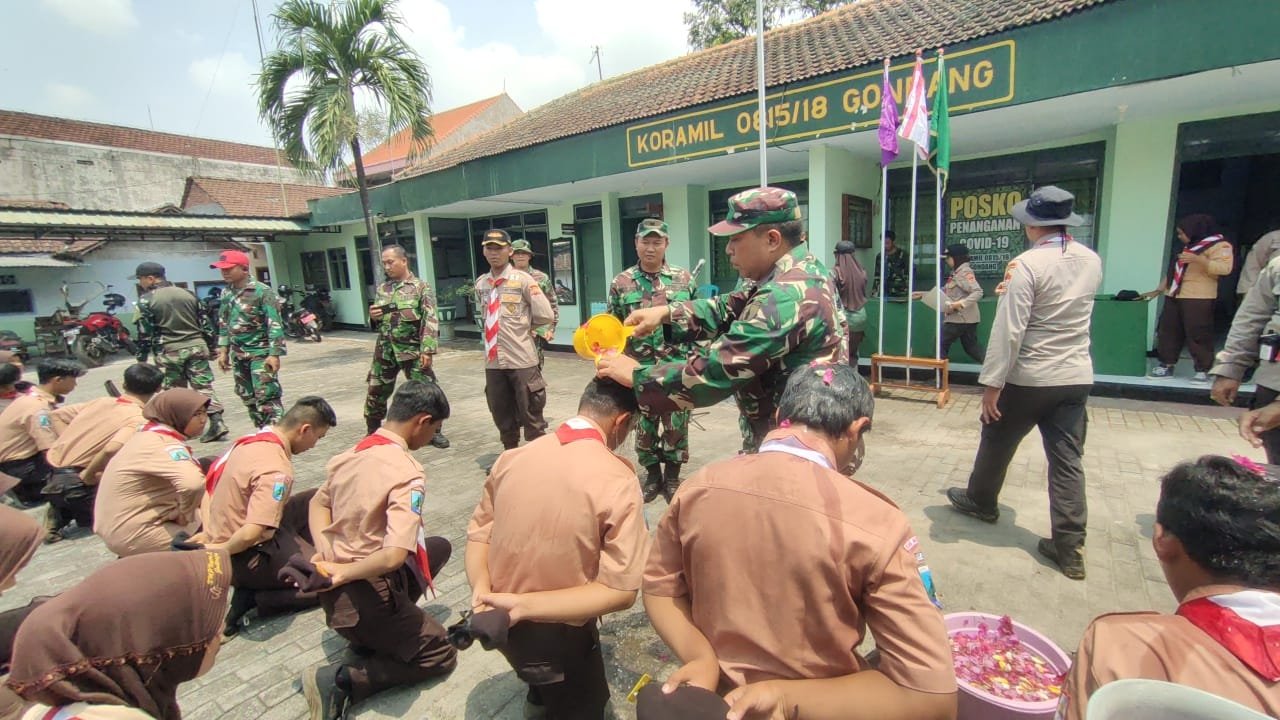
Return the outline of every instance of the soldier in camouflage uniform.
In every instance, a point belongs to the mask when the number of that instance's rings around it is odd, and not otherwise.
[[[669,246],[668,224],[659,219],[645,219],[638,225],[635,241],[639,263],[613,278],[609,293],[609,312],[623,321],[635,310],[691,300],[693,277],[687,270],[666,264],[666,251]],[[688,426],[690,413],[687,409],[658,414],[641,411],[637,425],[635,446],[640,464],[646,468],[647,477],[642,485],[644,502],[650,502],[661,493],[669,502],[679,484],[680,467],[688,461]],[[688,345],[671,341],[661,332],[655,332],[642,338],[633,336],[627,341],[626,354],[645,366],[660,362],[682,361],[689,353]]]
[[[281,357],[286,353],[284,329],[280,314],[277,296],[271,288],[252,279],[249,274],[249,256],[241,251],[224,251],[211,268],[219,269],[227,286],[221,299],[218,342],[218,364],[223,371],[234,369],[235,391],[245,404],[255,427],[264,427],[278,423],[283,415],[282,392],[278,379]]]
[[[775,421],[776,406],[789,376],[796,368],[815,363],[847,363],[847,348],[834,288],[825,265],[811,255],[797,256],[805,235],[795,194],[782,189],[767,187],[745,191],[730,198],[727,220],[710,227],[711,234],[729,237],[727,252],[733,265],[747,282],[735,291],[710,299],[696,300],[634,311],[626,321],[642,336],[652,332],[664,323],[672,325],[680,341],[711,341],[688,357],[644,367],[624,354],[600,360],[597,374],[635,388],[642,411],[656,413],[713,405],[733,393],[743,414],[743,451],[754,452]]]
[[[386,415],[388,401],[393,392],[397,375],[402,372],[407,379],[433,383],[437,381],[432,364],[438,345],[438,324],[434,294],[429,284],[415,276],[409,267],[407,252],[398,245],[390,245],[382,251],[381,260],[387,280],[378,287],[375,300],[369,309],[371,322],[376,323],[378,335],[371,367],[367,377],[368,386],[364,414],[369,435],[378,429]],[[432,446],[443,449],[451,445],[440,429],[431,442]]]
[[[222,419],[223,408],[218,401],[212,385],[214,378],[208,349],[199,324],[198,299],[189,291],[166,281],[164,266],[153,262],[143,262],[136,267],[135,278],[145,292],[137,303],[138,326],[142,337],[150,341],[157,365],[163,370],[163,388],[191,387],[210,399],[208,410],[209,423],[199,441],[212,442],[224,438],[229,432]]]
[[[531,266],[532,257],[534,253],[530,244],[527,240],[521,239],[512,242],[512,251],[511,262],[514,267],[529,274],[537,283],[550,302],[552,310],[553,319],[550,325],[539,326],[533,329],[534,338],[538,353],[538,367],[542,368],[545,360],[544,353],[546,347],[554,338],[555,329],[558,324],[558,299],[553,287],[549,275]]]

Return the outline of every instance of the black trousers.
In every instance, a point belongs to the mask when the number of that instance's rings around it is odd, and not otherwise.
[[[85,485],[80,478],[81,468],[54,468],[42,491],[44,497],[49,503],[47,514],[47,530],[51,532],[60,530],[70,525],[74,520],[78,527],[92,531],[93,527],[97,485]]]
[[[1092,385],[1031,387],[1008,384],[1003,389],[998,404],[1002,419],[983,426],[980,444],[968,485],[969,498],[983,508],[995,509],[1011,461],[1020,443],[1034,426],[1039,428],[1048,462],[1048,488],[1053,539],[1060,551],[1069,551],[1085,543],[1087,512],[1084,473],[1081,462],[1085,441],[1087,423],[1086,404]]]
[[[42,491],[53,468],[47,463],[43,452],[37,452],[34,456],[0,463],[0,471],[18,479],[20,483],[12,489],[13,494],[24,503],[28,505],[40,504],[44,499]]]
[[[500,649],[520,679],[530,686],[530,696],[545,708],[548,720],[602,720],[610,694],[604,667],[596,622],[592,620],[582,626],[554,623],[522,622],[510,628],[507,645]]]
[[[965,352],[979,364],[983,363],[985,356],[985,350],[978,340],[977,333],[978,323],[960,323],[944,322],[942,326],[941,343],[941,357],[946,358],[953,343],[959,339]]]
[[[1263,441],[1268,464],[1280,464],[1280,428],[1265,431],[1260,436]],[[1256,409],[1272,403],[1280,396],[1280,392],[1258,385],[1250,409]]]
[[[510,449],[519,445],[521,427],[527,443],[545,434],[547,427],[543,414],[546,402],[546,384],[539,368],[535,367],[508,370],[498,369],[486,369],[486,400],[504,448]]]

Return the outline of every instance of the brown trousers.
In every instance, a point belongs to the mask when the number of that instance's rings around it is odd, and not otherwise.
[[[535,367],[509,370],[495,369],[486,369],[486,400],[495,424],[499,431],[504,448],[511,449],[519,445],[521,427],[523,427],[525,441],[531,441],[545,434],[547,426],[543,413],[546,402],[546,384],[539,368]]]
[[[326,615],[328,626],[349,642],[357,656],[341,663],[347,668],[351,682],[351,702],[358,703],[386,689],[416,683],[452,672],[456,665],[456,651],[448,642],[445,628],[415,603],[422,592],[422,585],[407,564],[396,571],[371,580],[353,582],[319,594]],[[429,542],[433,575],[440,569]]]
[[[318,594],[303,592],[278,578],[278,574],[292,555],[297,554],[310,561],[315,551],[308,525],[308,505],[316,490],[312,489],[292,496],[285,504],[280,526],[270,540],[237,554],[231,558],[233,587],[253,591],[258,614],[262,617],[308,609],[319,605]]]
[[[1206,372],[1212,367],[1214,358],[1214,299],[1203,299],[1167,298],[1158,323],[1157,334],[1157,353],[1160,364],[1168,366],[1176,365],[1184,343],[1193,360],[1195,372]]]
[[[506,645],[500,649],[520,679],[530,686],[532,698],[545,708],[548,720],[601,720],[610,695],[595,620],[582,626],[554,623],[523,622],[510,628]]]

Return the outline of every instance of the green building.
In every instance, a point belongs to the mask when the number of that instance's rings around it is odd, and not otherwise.
[[[1094,353],[1099,376],[1143,376],[1158,304],[1109,300],[1118,290],[1151,290],[1168,267],[1175,218],[1202,211],[1217,217],[1241,254],[1280,218],[1280,8],[1276,0],[864,0],[766,34],[770,183],[795,189],[804,207],[811,251],[829,262],[836,242],[851,239],[869,272],[879,251],[881,177],[877,137],[883,59],[890,56],[893,91],[901,105],[917,47],[926,49],[926,76],[937,91],[933,48],[946,47],[954,162],[944,202],[944,242],[968,244],[980,279],[992,288],[1022,244],[1022,232],[1007,208],[1040,184],[1071,188],[1088,222],[1075,236],[1101,253],[1105,277],[1094,320]],[[758,184],[754,39],[745,39],[603,81],[545,104],[459,148],[435,155],[370,193],[383,241],[405,245],[417,269],[457,311],[459,331],[471,329],[466,302],[449,292],[486,270],[477,239],[493,226],[529,240],[538,252],[533,263],[550,274],[562,299],[557,342],[568,345],[573,328],[603,307],[610,278],[635,261],[632,233],[639,219],[661,215],[673,230],[669,261],[688,267],[707,259],[700,281],[731,289],[736,279],[719,242],[705,232],[732,193]],[[358,198],[352,194],[312,201],[310,225],[335,231],[269,245],[274,282],[330,284],[342,323],[363,324],[371,269]],[[933,176],[922,166],[916,289],[933,285]],[[890,172],[889,215],[902,245],[907,241],[911,155],[907,143]],[[887,309],[886,353],[904,350],[905,306],[896,302]],[[932,354],[933,317],[918,305],[915,352]],[[1234,276],[1223,282],[1221,334],[1234,308]],[[983,305],[984,335],[996,301],[989,295]],[[864,343],[864,355],[876,348],[874,330]]]

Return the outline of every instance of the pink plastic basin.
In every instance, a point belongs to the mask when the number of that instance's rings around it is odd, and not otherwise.
[[[957,720],[1024,720],[1035,719],[1052,720],[1058,704],[1057,700],[1027,702],[1001,698],[961,682],[959,686]],[[1026,648],[1039,655],[1060,672],[1067,672],[1071,663],[1070,656],[1049,639],[1031,628],[1014,621],[1013,625],[1015,634]],[[976,612],[962,612],[945,615],[944,621],[949,636],[966,632],[977,632],[979,624],[986,624],[989,630],[996,630],[1002,617]]]

